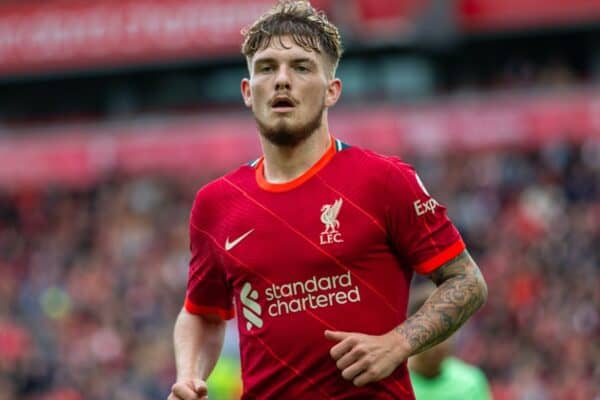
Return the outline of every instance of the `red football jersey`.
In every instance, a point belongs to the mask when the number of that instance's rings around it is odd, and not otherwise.
[[[378,335],[388,332],[405,320],[410,284],[413,272],[428,274],[463,251],[464,244],[459,234],[447,217],[445,208],[429,195],[413,169],[396,158],[384,156],[333,140],[330,149],[312,168],[299,178],[284,184],[273,184],[265,181],[262,158],[203,187],[196,196],[190,219],[191,252],[186,308],[191,313],[217,315],[225,319],[238,315],[244,399],[415,399],[405,363],[386,379],[358,388],[343,379],[328,351],[334,344],[323,336],[326,329]]]

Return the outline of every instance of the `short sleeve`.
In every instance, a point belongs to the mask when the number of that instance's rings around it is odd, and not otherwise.
[[[415,170],[409,165],[404,163],[397,159],[391,159],[386,182],[386,221],[391,241],[402,262],[408,265],[419,274],[429,274],[458,255],[465,249],[465,245],[458,231],[447,216],[446,208],[431,197]]]
[[[191,212],[189,227],[191,258],[189,264],[187,291],[184,306],[189,313],[200,315],[213,315],[225,319],[233,318],[234,314],[231,289],[228,284],[222,261],[208,232],[202,223],[202,212],[208,212],[200,207],[200,201],[197,197]]]

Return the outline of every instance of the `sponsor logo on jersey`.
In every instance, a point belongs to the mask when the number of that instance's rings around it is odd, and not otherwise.
[[[247,282],[243,285],[240,295],[240,300],[242,304],[242,313],[246,321],[246,328],[248,332],[255,327],[260,329],[263,325],[263,310],[270,317],[276,318],[285,315],[331,307],[348,303],[357,303],[361,301],[361,295],[358,285],[353,284],[351,271],[343,274],[319,277],[315,275],[308,279],[280,284],[273,283],[264,290],[264,295],[259,295],[258,291],[252,288],[251,284]],[[263,301],[263,307],[259,302]]]
[[[417,200],[413,203],[417,216],[421,216],[429,212],[430,212],[435,215],[435,210],[436,208],[439,204],[435,199],[431,198],[426,201]]]
[[[360,291],[358,285],[353,285],[351,272],[349,271],[345,274],[319,277],[315,276],[304,281],[297,281],[279,285],[273,284],[265,290],[265,298],[268,302],[267,309],[268,316],[274,317],[304,311],[330,307],[343,304],[360,302]]]
[[[248,236],[255,230],[253,228],[242,235],[232,241],[229,241],[229,237],[226,238],[225,246],[224,247],[226,251],[228,251],[232,249]]]
[[[242,311],[243,315],[246,320],[246,328],[249,332],[253,326],[259,328],[263,327],[263,322],[261,317],[262,313],[261,305],[258,302],[259,296],[258,291],[253,289],[250,283],[246,282],[243,286],[240,295],[240,300],[242,304]]]
[[[429,212],[435,215],[435,210],[439,203],[434,199],[430,195],[418,174],[415,174],[416,180],[423,193],[429,197],[429,199],[425,201],[419,200],[414,201],[413,203],[417,216],[421,216]]]
[[[338,198],[333,204],[326,204],[321,207],[321,222],[325,225],[325,229],[320,235],[320,245],[326,245],[336,243],[343,243],[343,239],[341,233],[339,232],[340,224],[338,217],[340,211],[343,204],[342,198]]]

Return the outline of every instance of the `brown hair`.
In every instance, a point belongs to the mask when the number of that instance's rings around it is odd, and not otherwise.
[[[336,26],[329,22],[324,12],[318,11],[306,0],[279,0],[277,4],[262,16],[249,27],[245,28],[242,32],[245,38],[242,47],[242,53],[249,61],[257,51],[268,47],[275,36],[283,47],[281,36],[290,35],[296,44],[309,51],[323,52],[329,59],[332,65],[333,76],[343,52],[340,33]]]

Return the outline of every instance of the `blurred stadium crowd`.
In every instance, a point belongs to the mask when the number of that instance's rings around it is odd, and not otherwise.
[[[87,190],[70,190],[60,187],[0,194],[0,382],[0,399],[163,399],[172,384],[174,369],[170,340],[173,320],[181,306],[185,289],[188,252],[187,218],[194,192],[205,180],[185,181],[155,177],[129,178],[119,175]],[[486,275],[490,289],[488,304],[462,332],[459,341],[459,356],[481,367],[488,375],[496,399],[593,399],[600,395],[600,345],[600,290],[600,250],[600,143],[591,141],[580,145],[561,143],[535,150],[413,158],[434,196],[448,205],[449,211]],[[212,399],[230,398],[228,393],[238,393],[235,328],[231,323],[224,354],[229,374],[225,383],[214,383]]]
[[[127,0],[115,2],[22,2],[0,0],[0,400],[150,400],[166,398],[175,377],[171,340],[174,320],[183,303],[187,277],[189,212],[195,192],[235,158],[253,151],[226,151],[232,143],[248,145],[255,133],[239,96],[239,77],[247,72],[238,53],[240,20],[272,3],[268,0],[240,1],[224,11],[217,1],[194,2],[175,0],[168,3]],[[434,198],[445,204],[488,281],[488,304],[459,332],[457,356],[482,368],[497,400],[600,400],[600,100],[597,95],[600,78],[600,7],[593,2],[572,0],[568,15],[561,0],[547,0],[543,10],[533,0],[422,0],[314,0],[338,19],[349,48],[339,70],[345,85],[343,99],[331,116],[343,114],[336,135],[349,142],[370,143],[415,165]],[[73,183],[65,176],[43,185],[55,172],[77,175],[79,165],[55,156],[73,137],[66,135],[52,148],[52,141],[73,127],[100,154],[117,141],[138,157],[126,170],[91,157],[100,173]],[[209,381],[211,400],[236,400],[240,392],[237,328],[232,320],[228,327],[223,357]],[[129,11],[136,26],[162,27],[161,15],[184,20],[171,31],[127,30],[117,24],[110,29],[85,32],[85,23],[106,25],[96,12],[106,12],[116,18]],[[187,159],[173,171],[169,154],[152,153],[163,144],[179,140],[170,150],[202,145],[205,135],[219,146],[203,150],[203,160]],[[210,127],[213,120],[222,120],[226,126],[210,132],[176,132],[178,118],[203,122],[191,127]],[[382,123],[361,136],[353,133],[365,127],[347,116],[357,110]],[[147,148],[126,142],[135,137],[161,136],[164,141]],[[464,141],[463,148],[449,146],[428,152],[432,129],[440,144]],[[37,30],[36,18],[48,22],[44,29],[74,25],[51,36]],[[543,104],[543,112],[511,117],[525,105]],[[151,55],[134,63],[125,49],[136,54],[141,46]],[[462,7],[462,21],[449,14],[451,4]],[[398,137],[418,134],[412,148]],[[28,156],[46,146],[36,166]],[[485,145],[488,134],[507,142]],[[368,136],[378,129],[386,130],[378,141]],[[522,23],[520,37],[506,33]],[[469,125],[472,116],[495,111]],[[153,159],[160,168],[140,169]],[[126,130],[142,120],[136,135]],[[111,56],[97,58],[97,46]],[[443,136],[468,129],[474,134]],[[237,131],[235,137],[220,137],[227,130]],[[30,182],[28,172],[35,169],[38,179]],[[91,72],[69,75],[69,69]],[[569,108],[573,92],[578,103]],[[468,106],[470,114],[455,115]],[[11,37],[12,26],[22,29]],[[205,40],[198,44],[198,31]]]

